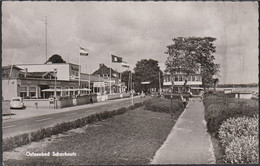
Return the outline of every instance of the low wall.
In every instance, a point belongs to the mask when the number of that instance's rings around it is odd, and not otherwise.
[[[10,114],[10,101],[8,100],[4,101],[2,101],[2,115],[5,115]]]
[[[94,104],[95,103],[97,102],[97,95],[88,95],[86,96],[79,96],[76,98],[66,97],[68,98],[61,98],[61,99],[57,101],[57,108],[63,108],[72,106],[76,105],[80,105],[89,104],[90,102],[91,97]]]
[[[50,108],[54,108],[54,104],[49,104],[49,100],[47,99],[23,99],[24,104],[26,107],[27,108],[36,108],[36,104],[38,108],[46,108],[46,109],[50,107]]]
[[[130,93],[125,93],[121,94],[108,94],[107,97],[108,100],[112,100],[117,99],[130,97]]]

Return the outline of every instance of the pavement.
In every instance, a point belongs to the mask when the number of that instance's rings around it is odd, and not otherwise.
[[[204,107],[200,99],[194,99],[188,103],[187,107],[178,119],[164,143],[156,153],[150,164],[215,164],[216,160],[214,154],[212,143],[209,134],[207,133],[206,122],[204,119]]]

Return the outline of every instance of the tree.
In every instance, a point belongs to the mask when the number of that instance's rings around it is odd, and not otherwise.
[[[210,37],[178,37],[173,39],[174,44],[167,46],[167,50],[165,53],[169,55],[166,61],[166,71],[171,73],[178,72],[186,73],[186,77],[184,83],[184,87],[187,83],[187,77],[191,74],[197,73],[200,70],[202,78],[202,87],[207,88],[214,83],[213,76],[217,74],[219,70],[220,65],[214,63],[215,58],[212,54],[216,52],[216,48],[213,43],[217,39]]]
[[[214,90],[215,93],[217,85],[218,84],[219,80],[218,78],[214,78],[213,80]]]
[[[158,91],[159,87],[159,71],[160,73],[161,85],[163,81],[163,74],[158,65],[158,61],[152,59],[146,60],[148,59],[142,59],[142,60],[137,62],[136,66],[134,69],[135,73],[135,77],[134,86],[136,92],[140,92],[142,91],[149,92],[147,91],[151,88],[156,88]],[[141,82],[150,82],[150,84],[146,85],[142,85]]]
[[[127,87],[131,87],[130,82],[130,78],[131,76],[130,75],[131,71],[129,70],[124,71],[121,75],[122,82],[124,82]],[[132,73],[132,82],[134,82],[135,76],[135,75],[136,74]]]
[[[64,61],[60,55],[56,54],[53,55],[49,58],[47,62],[44,63],[47,64],[48,62],[53,63],[66,63],[66,61]]]

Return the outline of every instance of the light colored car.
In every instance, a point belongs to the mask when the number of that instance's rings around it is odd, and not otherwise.
[[[23,99],[20,97],[13,97],[10,102],[10,108],[24,108],[24,106]]]

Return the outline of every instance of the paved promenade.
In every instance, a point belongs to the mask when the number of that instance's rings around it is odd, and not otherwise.
[[[207,132],[206,125],[204,118],[204,107],[202,103],[197,99],[193,99],[195,100],[190,102],[185,110],[181,115],[177,121],[171,132],[168,136],[167,139],[161,147],[156,153],[151,163],[152,164],[215,164],[215,158],[213,150],[212,142],[211,141],[210,136]]]

